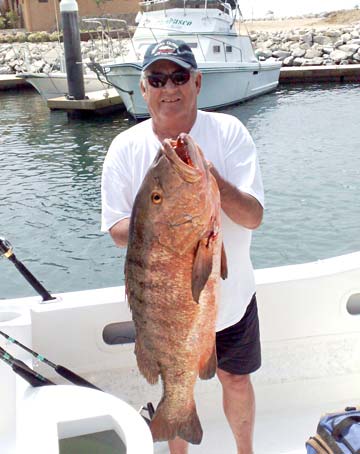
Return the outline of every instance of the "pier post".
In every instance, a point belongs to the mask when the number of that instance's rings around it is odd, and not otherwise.
[[[78,100],[85,99],[85,94],[82,61],[78,15],[78,5],[76,0],[61,0],[60,5],[60,9],[62,21],[65,61],[68,85],[68,98]]]

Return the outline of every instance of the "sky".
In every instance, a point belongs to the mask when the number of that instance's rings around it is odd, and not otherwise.
[[[350,9],[357,5],[360,7],[360,0],[299,0],[295,1],[291,0],[239,0],[239,4],[244,18],[248,19],[265,17],[266,13],[270,10],[273,11],[276,17],[296,16],[311,13],[316,13],[333,11],[343,9]]]

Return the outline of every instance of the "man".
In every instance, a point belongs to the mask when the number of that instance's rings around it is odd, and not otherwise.
[[[222,227],[229,272],[229,277],[222,285],[217,324],[217,346],[218,364],[217,375],[222,385],[224,411],[235,438],[238,454],[252,454],[255,401],[250,375],[261,366],[260,345],[254,276],[250,258],[251,231],[260,225],[263,213],[263,189],[255,146],[247,130],[235,117],[218,113],[208,113],[197,110],[197,98],[201,87],[202,75],[197,69],[197,64],[191,49],[184,42],[167,39],[149,47],[145,54],[140,88],[148,107],[151,118],[119,134],[112,143],[104,163],[102,185],[102,231],[109,231],[117,247],[126,246],[132,205],[139,187],[163,140],[167,138],[176,139],[181,132],[189,133],[198,144],[208,160],[220,190],[222,209]],[[178,438],[169,442],[170,454],[187,454],[188,447],[185,441]]]

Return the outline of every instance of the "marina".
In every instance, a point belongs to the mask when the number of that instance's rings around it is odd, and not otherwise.
[[[304,84],[336,82],[341,83],[360,82],[360,65],[337,65],[334,66],[285,67],[280,69],[279,84]],[[114,88],[95,91],[87,92],[87,100],[75,100],[69,99],[65,96],[47,99],[47,106],[52,110],[63,110],[67,112],[78,111],[86,111],[90,114],[92,113],[101,114],[107,114],[112,111],[120,111],[125,109],[121,95]],[[19,75],[0,75],[0,90],[10,90],[16,88],[20,90],[31,87],[26,78]]]

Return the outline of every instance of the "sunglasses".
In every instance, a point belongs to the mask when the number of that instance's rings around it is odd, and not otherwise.
[[[177,71],[170,74],[160,73],[153,73],[146,76],[146,78],[151,86],[155,88],[161,88],[165,86],[169,79],[171,80],[174,85],[178,86],[186,84],[190,78],[190,71],[184,70],[180,70],[182,71]]]

